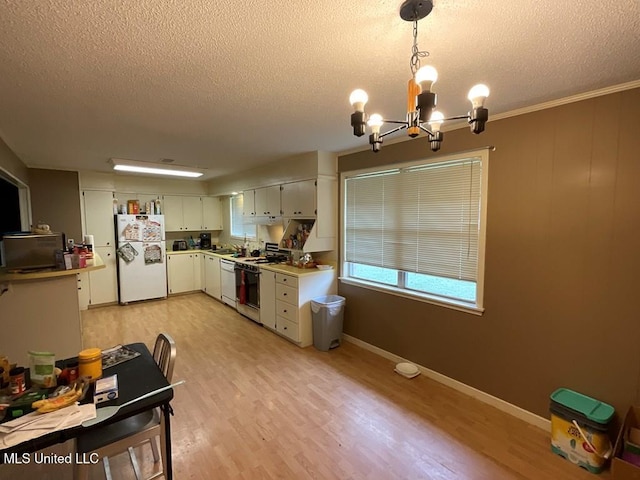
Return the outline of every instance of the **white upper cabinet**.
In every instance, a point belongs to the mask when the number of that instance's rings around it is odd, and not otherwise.
[[[202,230],[202,202],[201,197],[184,196],[183,199],[183,220],[184,230],[188,231],[197,230]]]
[[[219,197],[202,197],[202,222],[203,230],[223,230],[222,219],[221,202]]]
[[[165,218],[165,231],[178,231],[183,230],[182,198],[183,197],[165,195],[162,202],[161,211]]]
[[[255,199],[255,190],[245,190],[243,193],[243,217],[245,220],[256,216]]]
[[[97,191],[87,190],[83,191],[85,226],[85,234],[94,236],[95,246],[113,246],[115,241],[113,205],[113,193],[109,191]],[[84,239],[75,239],[77,243],[81,243]]]
[[[281,208],[283,217],[314,218],[316,214],[316,179],[283,184],[281,190]]]
[[[255,189],[255,210],[256,216],[276,217],[281,215],[281,204],[280,185],[275,185],[272,186]]]
[[[162,212],[165,217],[165,231],[189,231],[202,230],[202,204],[201,197],[197,196],[188,196],[164,195],[162,203]]]

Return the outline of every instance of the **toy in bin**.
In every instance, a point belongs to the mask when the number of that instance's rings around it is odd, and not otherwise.
[[[561,388],[552,393],[550,406],[551,418],[551,451],[561,456],[593,473],[599,473],[603,470],[612,452],[612,445],[608,434],[609,424],[615,412],[612,406],[569,389]]]

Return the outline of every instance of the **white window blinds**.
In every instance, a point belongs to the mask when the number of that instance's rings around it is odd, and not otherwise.
[[[244,236],[243,219],[243,195],[235,195],[230,198],[231,210],[231,236],[238,237]]]
[[[240,194],[230,197],[231,233],[231,237],[254,239],[257,237],[256,232],[257,232],[256,225],[244,223],[243,208],[243,203],[244,195]]]
[[[345,179],[345,261],[350,262],[456,279],[475,281],[477,274],[479,226],[481,199],[481,157],[463,159],[351,176]]]

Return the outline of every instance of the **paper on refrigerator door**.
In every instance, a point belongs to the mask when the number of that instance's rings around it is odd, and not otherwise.
[[[130,220],[120,233],[122,238],[126,241],[158,242],[163,240],[162,229],[162,225],[160,222],[151,219],[147,216],[143,215],[135,216],[135,220]]]
[[[155,243],[154,244],[146,243],[143,244],[144,258],[145,264],[149,264],[162,263],[163,261],[162,254],[162,250],[159,244]]]
[[[123,259],[127,264],[134,260],[135,256],[137,256],[138,252],[130,243],[126,243],[117,249],[117,253],[119,257]]]
[[[122,235],[125,240],[131,241],[135,241],[139,240],[140,236],[140,228],[139,224],[134,222],[135,223],[129,223],[122,231]]]
[[[158,221],[147,219],[142,222],[142,231],[141,240],[145,242],[157,242],[162,241],[162,226]]]

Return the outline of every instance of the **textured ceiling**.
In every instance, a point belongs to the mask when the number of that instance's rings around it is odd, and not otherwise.
[[[340,152],[366,145],[366,139],[351,136],[349,94],[357,86],[369,92],[368,112],[380,111],[386,118],[403,119],[413,26],[399,18],[400,0],[215,0],[0,0],[0,136],[27,166],[108,171],[110,157],[155,161],[169,157],[179,164],[209,168],[208,179],[292,155],[317,150]],[[436,88],[440,109],[449,115],[467,113],[466,93],[473,84],[483,81],[492,89],[487,105],[491,115],[600,88],[640,79],[640,2],[636,0],[599,1],[543,0],[532,2],[497,0],[434,0],[434,11],[419,23],[418,47],[431,53],[428,61],[440,71]]]

